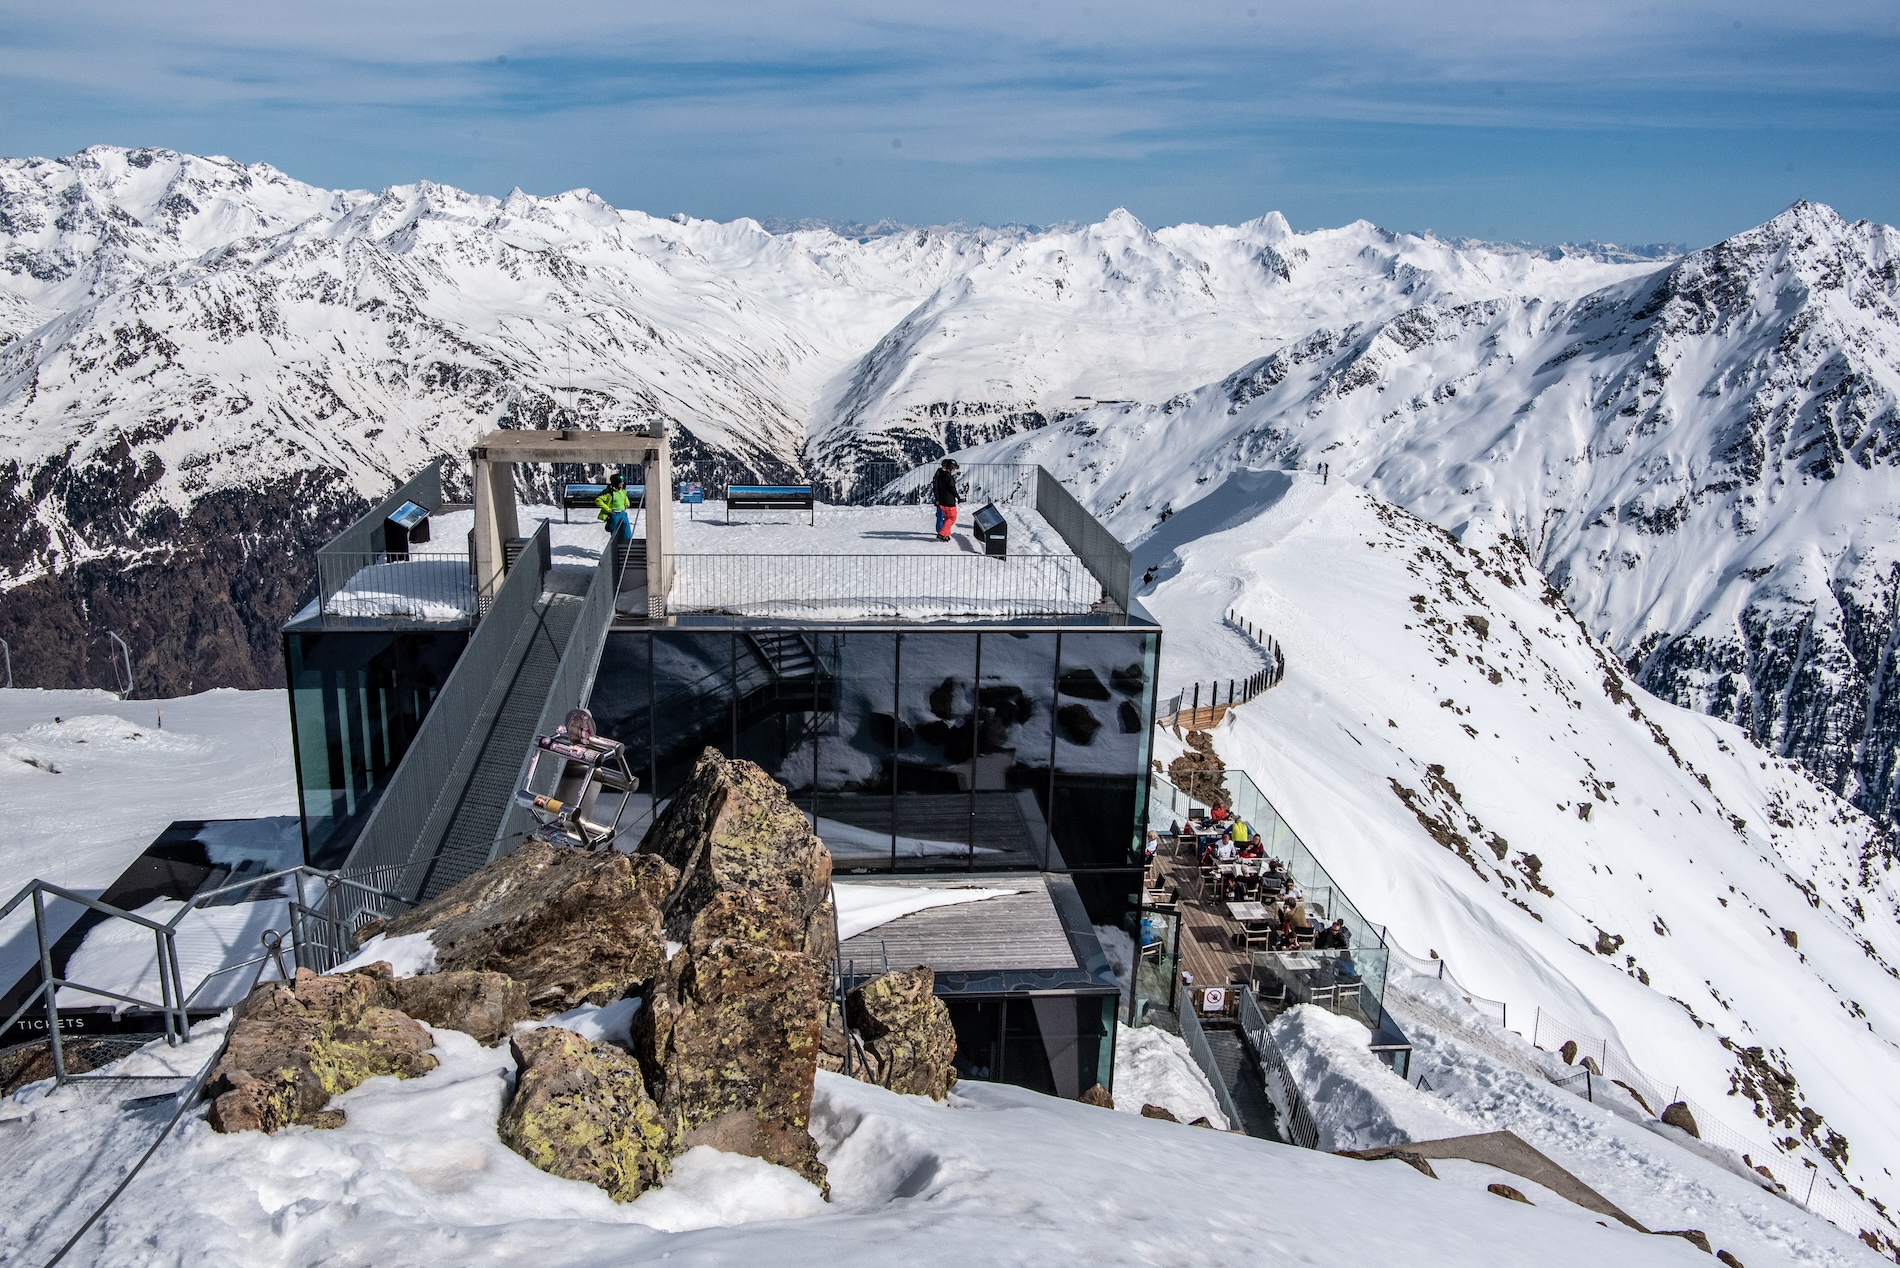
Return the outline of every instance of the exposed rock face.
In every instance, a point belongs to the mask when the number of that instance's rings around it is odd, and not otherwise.
[[[610,1044],[593,1044],[575,1032],[552,1026],[517,1033],[510,1045],[519,1070],[515,1095],[503,1114],[497,1129],[504,1143],[545,1172],[599,1186],[617,1201],[629,1201],[663,1181],[669,1170],[672,1144],[658,1108],[647,1092],[639,1066],[629,1054]]]
[[[1149,1103],[1142,1106],[1140,1112],[1141,1117],[1157,1119],[1164,1121],[1179,1122],[1178,1117],[1165,1107]]]
[[[629,989],[662,973],[665,960],[660,906],[679,878],[664,860],[650,855],[590,854],[529,841],[514,853],[491,864],[437,898],[382,925],[368,925],[359,935],[430,933],[441,970],[483,970],[507,975],[523,986],[528,1008],[543,1015],[585,1003],[604,1004],[623,997]]]
[[[680,878],[666,906],[665,931],[684,946],[652,981],[634,1027],[634,1049],[680,1151],[701,1143],[785,1165],[823,1187],[825,1173],[807,1129],[819,1047],[819,1014],[825,993],[834,928],[829,896],[831,856],[778,784],[751,762],[729,761],[710,748],[642,844]]]
[[[1103,1108],[1111,1109],[1115,1108],[1112,1095],[1099,1084],[1092,1084],[1088,1090],[1084,1092],[1080,1099],[1083,1103]]]
[[[413,1018],[439,1028],[452,1029],[468,1033],[484,1046],[491,1046],[507,1036],[514,1024],[528,1017],[527,991],[522,984],[498,972],[457,970],[389,980],[385,989],[394,1007]]]
[[[889,972],[854,988],[847,1000],[847,1019],[864,1039],[866,1048],[875,1063],[876,1082],[893,1091],[942,1100],[957,1080],[955,1068],[956,1037],[947,1008],[934,994],[934,972],[925,965],[913,969]]]
[[[207,1091],[212,1100],[209,1122],[219,1132],[255,1129],[270,1132],[292,1124],[340,1126],[343,1114],[325,1108],[330,1098],[380,1074],[411,1078],[435,1068],[432,1039],[418,1022],[387,1005],[387,965],[367,970],[323,977],[301,969],[292,983],[271,983],[256,990],[239,1008],[226,1052],[213,1074]]]

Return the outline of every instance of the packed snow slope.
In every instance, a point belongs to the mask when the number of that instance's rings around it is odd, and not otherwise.
[[[284,692],[243,693],[223,689],[184,699],[123,701],[104,691],[0,690],[0,902],[34,878],[98,894],[173,821],[297,815],[298,802]]]
[[[1670,705],[1647,693],[1594,641],[1511,539],[1468,550],[1446,532],[1341,481],[1264,472],[1176,515],[1137,546],[1137,567],[1157,569],[1144,602],[1166,625],[1167,674],[1203,678],[1254,653],[1221,617],[1229,608],[1276,635],[1287,657],[1284,682],[1233,713],[1214,739],[1229,765],[1246,769],[1366,914],[1418,957],[1436,951],[1473,990],[1508,1003],[1512,1026],[1528,1030],[1537,1009],[1620,1044],[1648,1074],[1711,1107],[1744,1134],[1841,1174],[1891,1206],[1900,1199],[1900,980],[1900,890],[1880,828],[1730,724]]]
[[[1363,1162],[1083,1105],[1001,1085],[962,1084],[947,1105],[895,1094],[826,1073],[819,1074],[811,1126],[831,1175],[832,1200],[786,1169],[701,1146],[678,1159],[667,1185],[623,1206],[589,1185],[544,1174],[499,1143],[494,1126],[514,1076],[507,1043],[485,1050],[460,1032],[435,1031],[439,1067],[416,1080],[372,1079],[332,1102],[349,1116],[342,1128],[217,1135],[199,1117],[185,1121],[75,1254],[74,1262],[104,1264],[171,1262],[263,1268],[321,1263],[603,1265],[661,1261],[677,1264],[871,1265],[1392,1263],[1441,1268],[1538,1263],[1557,1268],[1689,1268],[1709,1260],[1682,1238],[1638,1234],[1495,1170],[1450,1168],[1436,1181],[1399,1162]],[[40,1084],[4,1107],[32,1121],[0,1129],[0,1171],[15,1178],[30,1157],[40,1164],[0,1214],[0,1248],[17,1253],[39,1230],[69,1232],[78,1220],[57,1210],[57,1196],[83,1185],[94,1147],[121,1163],[140,1138],[108,1130],[121,1117],[115,1101]],[[1503,1199],[1485,1190],[1498,1181],[1533,1190],[1533,1206]],[[1851,1249],[1807,1262],[1854,1263]]]

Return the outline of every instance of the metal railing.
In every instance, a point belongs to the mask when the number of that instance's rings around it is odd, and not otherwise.
[[[1894,1224],[1884,1212],[1858,1198],[1841,1178],[1825,1174],[1812,1160],[1792,1158],[1774,1144],[1744,1136],[1702,1104],[1681,1094],[1681,1088],[1655,1079],[1635,1065],[1621,1047],[1606,1038],[1578,1030],[1536,1009],[1530,1041],[1537,1049],[1562,1055],[1576,1069],[1561,1075],[1539,1066],[1475,1024],[1447,1014],[1434,1003],[1401,983],[1394,986],[1408,1012],[1424,1012],[1426,1021],[1527,1075],[1542,1078],[1592,1103],[1622,1104],[1629,1115],[1641,1111],[1654,1120],[1673,1102],[1681,1101],[1691,1111],[1701,1140],[1733,1153],[1771,1185],[1779,1195],[1850,1232],[1860,1232],[1877,1223]],[[1419,959],[1388,941],[1388,948],[1401,965],[1419,975],[1442,982],[1483,1017],[1485,1023],[1506,1030],[1506,1004],[1474,994],[1458,980],[1442,958]],[[1417,1086],[1432,1089],[1421,1073]]]
[[[1274,1039],[1251,988],[1241,988],[1239,1010],[1242,1031],[1261,1074],[1266,1094],[1274,1106],[1281,1133],[1287,1142],[1308,1149],[1319,1149],[1320,1133],[1307,1102]]]
[[[328,602],[337,586],[347,583],[354,573],[339,573],[336,569],[327,577],[321,567],[321,556],[332,553],[341,556],[369,556],[385,554],[388,545],[384,536],[384,525],[389,515],[406,502],[413,502],[432,513],[442,505],[440,459],[430,463],[335,537],[319,553],[319,609],[328,612]]]
[[[111,1072],[111,1065],[96,1071],[69,1071],[62,1012],[95,1007],[59,1003],[62,989],[162,1014],[166,1044],[177,1047],[187,1039],[194,1002],[219,978],[249,973],[243,997],[255,990],[269,965],[284,979],[294,974],[283,958],[283,938],[290,937],[294,966],[324,973],[348,956],[352,930],[338,923],[341,913],[335,897],[345,891],[361,892],[382,912],[406,904],[334,873],[301,866],[243,879],[191,897],[167,920],[157,921],[40,880],[31,881],[0,909],[0,920],[31,902],[39,955],[39,983],[0,1028],[0,1036],[12,1031],[36,1006],[43,1011],[56,1083],[180,1083],[178,1091],[138,1097],[124,1104],[140,1109],[172,1099],[172,1108],[155,1135],[103,1197],[94,1202],[72,1192],[62,1198],[61,1216],[86,1211],[85,1218],[45,1263],[60,1264],[134,1180],[186,1113],[197,1104],[229,1041],[229,1029],[193,1073],[136,1074]],[[47,924],[47,898],[75,903],[106,917],[151,930],[161,999],[152,1000],[54,973],[52,951],[56,936]],[[211,970],[187,992],[176,946],[179,927],[189,913],[231,896],[264,895],[256,901],[271,901],[281,885],[290,917],[286,930],[264,930],[261,955]],[[49,1243],[54,1234],[41,1227],[35,1234]],[[122,1144],[125,1125],[115,1128],[114,1141]],[[95,1167],[90,1178],[112,1182]],[[307,942],[308,935],[320,929],[321,938]]]
[[[190,897],[164,920],[123,909],[43,880],[32,880],[0,908],[1,920],[30,902],[38,956],[38,981],[0,1029],[6,1035],[37,1009],[44,1017],[56,1078],[62,1083],[96,1076],[67,1073],[63,1049],[65,1031],[60,1010],[95,1009],[98,1005],[61,1004],[61,991],[160,1015],[167,1044],[179,1045],[189,1029],[192,1006],[214,980],[249,970],[253,989],[267,964],[275,964],[281,976],[290,974],[280,955],[283,936],[291,937],[294,965],[322,973],[351,954],[349,913],[368,907],[381,916],[403,900],[336,873],[300,866],[243,879]],[[73,903],[103,916],[148,930],[153,936],[153,959],[159,998],[149,999],[98,982],[87,982],[55,972],[54,945],[59,936],[47,919],[48,899]],[[273,900],[272,887],[284,884],[287,929],[264,931],[261,954],[237,964],[218,966],[187,991],[177,950],[178,929],[187,916],[231,895],[256,895],[255,901]],[[351,908],[338,900],[348,890],[361,899]]]
[[[1700,1140],[1731,1152],[1773,1185],[1780,1195],[1853,1233],[1881,1221],[1893,1228],[1894,1220],[1853,1193],[1844,1177],[1824,1174],[1822,1167],[1811,1160],[1792,1158],[1776,1144],[1742,1134],[1703,1104],[1682,1094],[1681,1088],[1655,1079],[1637,1066],[1623,1049],[1608,1039],[1576,1029],[1544,1013],[1540,1006],[1534,1015],[1532,1046],[1564,1055],[1565,1062],[1580,1067],[1574,1075],[1547,1076],[1551,1082],[1593,1102],[1614,1086],[1654,1119],[1672,1104],[1680,1103],[1690,1111]],[[1587,1061],[1594,1063],[1595,1070],[1581,1064]]]
[[[622,572],[621,551],[611,544],[603,550],[533,732],[537,736],[550,736],[572,709],[584,706],[589,699],[607,634],[615,615],[615,606]],[[509,854],[535,824],[529,811],[511,798],[499,824],[491,858]],[[535,751],[531,748],[523,757],[514,789],[526,788],[528,769]]]
[[[860,468],[867,473],[851,484],[821,485],[825,490],[836,488],[844,495],[840,504],[883,505],[925,505],[931,500],[933,482],[939,464],[934,462],[906,468],[891,464],[873,464],[873,468]],[[975,463],[958,468],[958,488],[965,503],[977,506],[992,502],[998,505],[1036,505],[1038,464]],[[885,477],[881,484],[871,484],[877,475]]]
[[[1218,724],[1224,710],[1252,700],[1281,681],[1285,671],[1284,653],[1277,640],[1231,610],[1225,616],[1226,623],[1255,643],[1267,660],[1267,665],[1243,677],[1198,681],[1157,705],[1157,724],[1165,726],[1203,727]]]
[[[1178,1015],[1181,1035],[1210,1086],[1230,1130],[1241,1130],[1243,1121],[1225,1079],[1219,1068],[1196,1012],[1191,995],[1188,995]]]
[[[1012,553],[1006,558],[947,551],[941,553],[896,555],[738,554],[679,555],[668,611],[710,612],[820,620],[1085,614],[1094,608],[1102,589],[1084,560],[1073,556]]]
[[[469,558],[465,551],[352,552],[326,548],[317,553],[321,615],[349,617],[395,617],[427,621],[460,620],[476,613],[476,598]]]
[[[377,889],[412,899],[419,894],[430,859],[421,848],[439,802],[477,729],[485,703],[512,650],[523,623],[533,618],[551,561],[548,525],[544,520],[507,575],[492,604],[437,695],[403,759],[370,814],[340,870]]]

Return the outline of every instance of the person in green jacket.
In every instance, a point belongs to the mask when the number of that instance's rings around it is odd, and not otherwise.
[[[629,539],[633,537],[631,522],[628,512],[630,501],[626,491],[624,477],[618,473],[610,477],[607,489],[594,500],[599,512],[598,518],[605,522],[606,531],[614,538]]]

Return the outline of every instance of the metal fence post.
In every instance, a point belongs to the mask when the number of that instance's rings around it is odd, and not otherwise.
[[[108,636],[118,647],[124,659],[125,683],[122,699],[130,699],[133,692],[133,679],[128,647],[123,640],[115,632],[108,630]]]
[[[49,1038],[53,1059],[56,1080],[63,1082],[66,1076],[60,1030],[55,981],[52,969],[51,947],[46,934],[44,911],[44,894],[36,884],[33,894],[35,927],[42,972],[42,989],[45,993],[46,1010],[49,1027]]]
[[[165,1035],[168,1046],[176,1046],[177,1007],[180,1002],[173,990],[173,985],[169,970],[169,962],[166,952],[166,930],[154,930],[155,953],[161,996],[161,1010],[164,1017]]]

